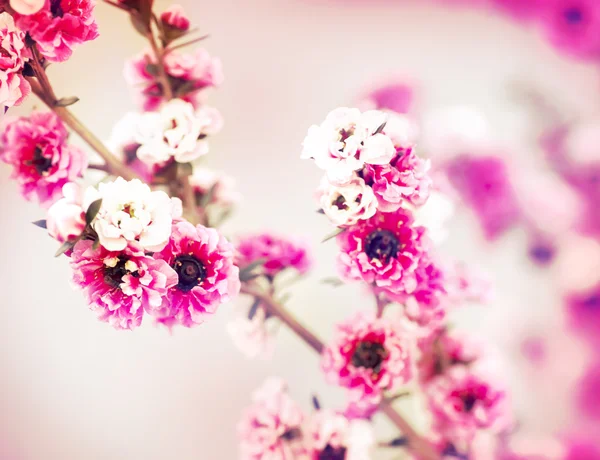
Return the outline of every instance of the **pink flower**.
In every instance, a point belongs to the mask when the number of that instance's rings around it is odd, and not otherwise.
[[[65,61],[70,58],[75,47],[87,41],[93,40],[98,37],[98,27],[92,14],[94,6],[93,0],[46,0],[43,9],[32,15],[16,15],[17,26],[22,30],[26,30],[38,46],[42,55],[50,61],[59,62]]]
[[[501,388],[488,376],[484,376],[482,372],[478,372],[474,369],[463,366],[453,366],[442,375],[435,377],[425,389],[429,406],[434,418],[435,429],[454,441],[471,441],[479,429],[487,429],[497,433],[507,427],[509,411],[507,396],[506,392]]]
[[[145,255],[139,247],[130,246],[123,251],[115,252],[109,251],[100,245],[94,250],[94,241],[82,240],[75,245],[71,257],[74,284],[83,290],[91,309],[95,312],[100,320],[107,322],[117,329],[134,329],[141,324],[144,311],[152,313],[160,309],[168,289],[177,284],[177,274],[164,262]]]
[[[254,395],[252,405],[245,410],[238,425],[238,436],[240,440],[240,460],[290,460],[298,458],[303,452],[302,435],[301,426],[304,420],[304,415],[300,407],[288,394],[286,384],[280,379],[270,378]]]
[[[508,175],[507,167],[501,158],[492,156],[476,156],[464,155],[455,158],[448,163],[447,168],[448,177],[466,204],[472,207],[478,218],[486,236],[490,241],[497,238],[512,226],[519,222],[521,213],[517,199]]]
[[[31,91],[30,85],[21,74],[25,61],[27,51],[25,47],[25,34],[15,26],[13,17],[8,12],[0,12],[0,109],[19,105],[23,100]]]
[[[370,456],[369,452],[375,441],[371,426],[366,420],[350,420],[343,415],[330,410],[320,410],[313,414],[307,423],[305,438],[305,443],[307,447],[309,460],[322,460],[326,459],[337,460],[369,460]]]
[[[566,443],[566,455],[564,456],[564,460],[600,460],[600,445],[597,436],[593,436],[588,439],[586,439],[581,436],[576,437],[572,436]]]
[[[598,31],[600,27],[600,5],[594,0],[547,0],[542,11],[542,23],[552,43],[558,47],[577,56],[593,58],[598,57],[600,53],[600,35]]]
[[[174,93],[177,97],[193,104],[195,108],[199,108],[204,101],[204,90],[213,87],[219,86],[223,80],[223,75],[220,59],[211,57],[205,49],[198,49],[190,54],[183,54],[176,51],[169,52],[164,59],[164,64]],[[158,72],[156,59],[151,51],[146,51],[141,54],[130,59],[125,65],[125,77],[144,110],[156,110],[163,101],[163,92],[158,79]]]
[[[403,292],[391,293],[384,289],[380,289],[388,298],[404,305],[404,312],[408,318],[422,326],[433,328],[437,327],[444,318],[448,304],[446,286],[447,282],[446,275],[433,260],[430,256],[424,255],[420,260],[415,272],[416,286],[412,292]]]
[[[197,201],[203,202],[206,198],[210,198],[206,205],[210,204],[228,207],[235,205],[241,200],[241,195],[236,191],[235,180],[232,176],[206,168],[194,168],[193,174],[190,178],[190,183],[194,190]],[[210,197],[208,195],[210,192]]]
[[[172,5],[166,10],[160,16],[162,23],[170,28],[179,30],[180,31],[187,31],[190,26],[190,19],[186,16],[182,6],[177,4]]]
[[[317,193],[319,203],[324,214],[329,218],[331,222],[337,226],[350,226],[355,224],[362,220],[371,218],[377,212],[377,200],[372,190],[361,177],[355,176],[348,183],[341,185],[331,184],[324,175]]]
[[[580,411],[588,418],[595,421],[600,422],[600,362],[596,362],[590,367],[579,383],[577,393],[577,400]]]
[[[167,293],[168,306],[161,314],[162,318],[172,318],[187,328],[202,323],[215,312],[222,303],[229,301],[238,294],[240,289],[239,270],[234,264],[234,247],[221,235],[216,230],[199,225],[195,227],[187,221],[173,223],[170,241],[162,251],[155,254],[156,258],[165,260],[177,273],[178,281]]]
[[[518,19],[525,20],[539,16],[544,5],[544,0],[491,0],[492,5],[508,13]]]
[[[394,158],[387,165],[367,165],[362,173],[367,184],[371,186],[378,200],[378,210],[385,212],[391,212],[395,211],[407,202],[416,206],[423,205],[427,199],[432,182],[431,178],[428,174],[430,167],[429,161],[420,159],[411,147],[404,151],[400,148]]]
[[[86,225],[85,218],[85,212],[82,206],[83,196],[81,189],[76,183],[67,183],[62,187],[63,197],[53,204],[48,211],[46,224],[49,233],[53,238],[62,243],[72,240],[81,235]]]
[[[403,114],[409,112],[414,103],[414,88],[412,84],[407,83],[399,78],[388,79],[363,94],[359,105],[362,110],[388,110],[397,113]]]
[[[68,133],[59,118],[52,112],[45,113],[37,112],[28,117],[22,117],[9,120],[6,125],[0,141],[1,148],[0,159],[13,166],[12,178],[16,179],[21,185],[22,193],[26,199],[31,200],[36,197],[43,206],[48,207],[61,195],[62,188],[66,183],[71,182],[82,176],[87,164],[87,158],[84,152],[75,147],[66,144]]]
[[[264,274],[270,277],[274,277],[286,268],[291,268],[304,275],[310,268],[312,263],[308,247],[304,242],[297,238],[286,238],[267,233],[249,235],[241,238],[237,246],[238,257],[237,264],[242,268],[258,260],[264,260],[262,267]]]
[[[417,364],[420,381],[426,383],[443,373],[453,366],[460,365],[469,365],[481,357],[482,354],[481,345],[468,337],[445,329],[435,331],[417,342],[421,355]]]
[[[388,319],[376,318],[374,314],[361,312],[337,326],[333,341],[323,352],[321,366],[329,382],[348,388],[351,400],[369,401],[375,404],[381,400],[384,391],[394,391],[411,379],[410,347],[407,333]]]
[[[355,226],[349,228],[337,236],[337,241],[341,251],[338,257],[338,270],[342,278],[349,281],[354,280],[362,280],[371,285],[378,291],[395,298],[408,296],[414,292],[419,283],[416,272],[423,254],[429,243],[424,235],[425,229],[413,225],[413,219],[409,211],[401,208],[395,213],[378,213],[369,220],[361,221]]]
[[[597,343],[600,330],[600,284],[589,289],[579,292],[575,292],[568,295],[565,300],[567,312],[567,320],[571,328],[578,333],[583,335],[594,343]]]
[[[228,323],[227,330],[233,342],[239,350],[246,356],[251,359],[260,358],[268,359],[272,357],[274,350],[274,343],[276,328],[277,324],[273,321],[269,321],[269,316],[266,310],[258,303],[254,303],[249,310],[237,315],[233,320]]]
[[[29,15],[34,14],[41,10],[45,3],[45,0],[10,0],[10,5],[13,10],[22,15]]]

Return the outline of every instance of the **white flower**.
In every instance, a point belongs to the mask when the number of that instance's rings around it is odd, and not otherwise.
[[[245,315],[239,315],[227,325],[227,330],[234,344],[243,354],[249,358],[259,358],[267,359],[271,358],[274,350],[274,331],[268,327],[265,321],[265,310],[259,307],[252,318],[250,319]]]
[[[85,213],[82,204],[82,192],[79,186],[74,183],[67,183],[62,188],[63,194],[63,198],[54,203],[48,210],[46,226],[51,237],[62,243],[79,236],[85,228]]]
[[[99,237],[100,244],[110,251],[121,251],[131,242],[138,242],[142,248],[148,251],[159,251],[163,249],[169,240],[174,213],[180,212],[181,206],[178,200],[174,201],[165,193],[161,191],[152,191],[149,186],[136,179],[127,181],[119,177],[113,182],[100,184],[98,189],[90,186],[86,191],[83,204],[86,210],[92,202],[102,198],[102,205],[92,225]]]
[[[373,216],[377,210],[377,200],[371,188],[365,182],[361,177],[354,176],[351,181],[343,185],[330,184],[326,177],[323,178],[318,193],[320,205],[326,216],[337,226],[355,225],[360,219],[367,219]]]
[[[109,150],[123,159],[123,153],[125,148],[131,145],[137,144],[136,137],[136,133],[139,126],[141,126],[143,114],[135,112],[127,112],[113,127],[110,136],[106,143]]]
[[[221,205],[232,205],[241,201],[241,195],[236,191],[235,180],[233,177],[207,168],[194,168],[193,174],[190,178],[190,183],[196,192],[202,194],[208,193],[214,187],[213,193],[211,201]]]
[[[330,112],[322,124],[311,126],[303,143],[303,150],[301,155],[303,159],[313,158],[317,166],[326,171],[330,182],[340,184],[344,184],[352,179],[354,171],[361,170],[365,163],[372,164],[386,164],[394,157],[395,153],[394,145],[388,136],[377,132],[378,128],[386,121],[387,117],[385,113],[377,111],[370,111],[362,114],[358,109],[345,108],[341,107]]]
[[[197,113],[191,104],[180,99],[174,99],[163,105],[159,112],[148,112],[141,115],[134,137],[135,141],[140,144],[137,154],[139,159],[150,165],[165,163],[172,158],[181,163],[191,162],[197,158],[208,153],[208,143],[201,138],[203,134],[207,134],[217,128],[220,122],[213,109],[200,109]]]
[[[428,199],[423,206],[417,208],[415,215],[415,224],[423,226],[427,228],[430,239],[437,245],[441,244],[446,240],[448,233],[447,224],[454,214],[455,210],[455,204],[447,195],[437,191],[432,191]]]

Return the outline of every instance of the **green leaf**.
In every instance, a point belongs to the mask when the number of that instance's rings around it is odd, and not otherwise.
[[[102,199],[98,199],[91,203],[86,212],[85,221],[86,221],[86,225],[90,225],[98,213],[101,208],[102,204]]]
[[[346,228],[337,227],[335,231],[325,237],[322,241],[322,243],[326,242],[329,240],[334,238],[348,229]]]
[[[80,100],[78,97],[72,96],[74,97],[68,97],[62,98],[56,101],[54,105],[57,107],[66,107],[70,106],[74,104]]]
[[[244,282],[255,278],[259,275],[254,274],[254,270],[262,266],[266,261],[266,259],[258,259],[245,267],[241,268],[239,273],[240,281]]]
[[[47,228],[47,223],[45,219],[41,219],[43,220],[40,220],[32,222],[32,223],[38,227],[45,229]]]
[[[247,316],[249,320],[252,320],[256,314],[260,305],[260,301],[259,299],[255,299],[248,312],[248,314]]]
[[[323,209],[318,209],[316,212],[319,214],[325,214],[325,213]]]
[[[130,18],[135,30],[144,36],[147,36],[150,31],[150,22],[148,14],[143,14],[137,11],[133,10],[130,13]]]
[[[95,240],[94,241],[92,248],[94,249],[94,250],[98,248],[100,244],[100,242],[99,238]]]
[[[328,277],[330,278],[325,278],[321,280],[322,285],[323,284],[327,284],[336,287],[342,286],[344,283],[339,278],[333,277]]]
[[[312,398],[312,402],[313,406],[317,411],[321,409],[321,405],[319,400],[317,396],[318,395],[313,395]]]
[[[200,207],[204,208],[211,202],[214,197],[218,183],[214,183],[211,187],[206,193],[202,195],[199,204]]]
[[[157,64],[151,63],[147,63],[145,67],[146,72],[151,75],[153,76],[157,76],[159,72],[159,68]]]
[[[55,257],[58,257],[62,255],[69,250],[74,246],[74,243],[70,241],[66,241],[68,242],[63,243],[60,247],[55,254]]]

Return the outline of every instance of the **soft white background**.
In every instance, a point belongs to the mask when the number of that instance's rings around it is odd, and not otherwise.
[[[495,136],[509,143],[528,138],[528,119],[509,96],[506,83],[520,79],[542,90],[573,114],[589,114],[600,100],[596,70],[556,54],[535,32],[482,12],[387,4],[367,6],[309,3],[289,0],[219,1],[181,0],[195,23],[212,36],[205,45],[224,62],[226,82],[210,101],[223,112],[227,128],[213,140],[207,163],[235,176],[245,201],[225,230],[229,233],[266,229],[309,236],[315,248],[316,267],[311,277],[294,288],[289,307],[323,337],[328,337],[333,323],[372,302],[356,286],[334,289],[317,281],[334,273],[335,243],[318,243],[330,229],[324,218],[316,213],[312,195],[321,173],[309,162],[299,161],[300,144],[309,124],[320,121],[331,108],[348,103],[370,79],[398,70],[421,81],[424,108],[463,103],[479,106],[491,120]],[[0,167],[0,208],[2,212],[0,294],[0,459],[89,460],[215,460],[236,458],[235,424],[251,393],[267,375],[276,373],[290,380],[293,394],[307,406],[313,390],[331,405],[343,403],[341,391],[326,386],[318,370],[316,355],[282,328],[273,362],[249,362],[234,348],[224,329],[235,305],[224,305],[212,322],[192,330],[177,330],[173,336],[148,324],[133,333],[117,332],[94,319],[79,293],[70,289],[68,261],[52,257],[57,245],[29,222],[45,216],[35,205],[23,202],[5,164]],[[446,251],[485,268],[496,282],[498,294],[493,306],[470,311],[463,324],[496,342],[509,361],[517,414],[531,432],[551,432],[568,422],[566,387],[573,375],[558,371],[550,380],[542,379],[519,355],[519,339],[529,332],[561,337],[558,302],[548,274],[534,268],[523,256],[525,237],[517,231],[493,247],[484,243],[470,215],[464,212],[455,220]],[[121,74],[124,59],[144,47],[121,12],[101,4],[96,9],[102,37],[78,49],[69,63],[51,66],[49,72],[59,95],[82,98],[73,109],[95,133],[106,139],[114,122],[133,106]],[[555,360],[579,361],[583,353],[577,345],[554,345]],[[512,151],[515,156],[534,154],[528,148]],[[33,99],[14,113],[28,113]],[[417,406],[402,409],[418,418]]]

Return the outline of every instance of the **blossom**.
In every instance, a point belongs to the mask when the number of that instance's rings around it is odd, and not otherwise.
[[[495,156],[481,156],[461,155],[449,162],[446,168],[450,181],[467,205],[471,207],[477,216],[487,239],[492,240],[497,238],[512,226],[518,223],[521,218],[521,210],[508,174],[508,169],[503,159]]]
[[[10,0],[10,5],[13,10],[19,14],[24,15],[28,15],[35,14],[43,8],[45,4],[45,0]]]
[[[347,281],[362,280],[371,285],[378,291],[390,296],[396,297],[407,296],[414,292],[418,284],[416,272],[423,254],[427,249],[429,244],[423,227],[414,226],[412,217],[409,211],[401,208],[396,213],[379,213],[367,220],[363,221],[341,233],[336,237],[340,250],[338,257],[338,270],[342,278]]]
[[[333,183],[343,184],[351,180],[354,171],[362,169],[365,164],[386,164],[393,158],[396,152],[393,144],[390,138],[379,131],[386,121],[387,117],[383,112],[373,111],[361,113],[358,109],[338,108],[328,114],[324,122],[319,125],[311,126],[303,143],[302,159],[313,158],[317,166],[327,172],[328,179]]]
[[[238,259],[237,263],[241,268],[259,260],[263,260],[262,267],[265,275],[274,277],[286,268],[291,268],[304,275],[310,268],[312,263],[308,247],[303,241],[297,238],[286,238],[268,233],[261,233],[242,237],[237,244]]]
[[[203,323],[209,317],[214,314],[221,304],[230,300],[240,292],[239,268],[234,265],[234,246],[214,229],[204,227],[200,225],[194,226],[185,220],[173,224],[169,242],[163,250],[155,254],[156,258],[163,259],[174,269],[178,276],[178,283],[170,289],[167,295],[168,305],[161,314],[162,318],[172,318],[178,323],[188,327]]]
[[[176,199],[172,200],[165,192],[152,190],[138,179],[127,181],[120,177],[112,182],[100,183],[97,189],[90,187],[86,190],[84,198],[84,210],[93,202],[102,198],[101,206],[92,224],[93,229],[97,232],[101,245],[112,251],[124,250],[130,242],[137,242],[145,251],[158,251],[164,248],[169,240],[171,232],[171,224],[174,217],[181,217],[175,212],[179,207]]]
[[[598,334],[600,331],[600,283],[588,289],[571,293],[566,296],[565,301],[567,316],[567,321],[571,328],[596,343],[598,340]]]
[[[241,199],[241,195],[236,191],[235,180],[232,176],[206,168],[199,168],[194,168],[193,174],[190,177],[189,181],[194,190],[196,197],[196,201],[204,203],[208,197],[209,198],[205,205],[211,204],[228,207],[237,204]]]
[[[361,97],[359,106],[365,110],[388,110],[397,113],[403,114],[408,112],[414,104],[414,88],[412,84],[407,83],[402,79],[396,77],[391,79],[387,79],[383,82],[365,92]]]
[[[360,220],[368,219],[376,213],[377,209],[377,200],[372,190],[361,177],[355,176],[347,183],[342,185],[336,185],[332,184],[324,177],[317,193],[321,208],[326,216],[337,226],[350,226],[355,224]]]
[[[386,297],[391,300],[404,304],[404,312],[408,318],[422,326],[426,326],[430,328],[436,327],[445,317],[448,296],[448,292],[446,288],[447,280],[447,275],[429,255],[425,254],[420,259],[414,273],[416,285],[413,291],[409,292],[391,292],[386,288],[380,288],[375,291],[383,291]]]
[[[434,244],[438,245],[444,242],[448,235],[447,223],[453,217],[455,210],[455,206],[454,202],[448,195],[437,190],[433,190],[424,205],[418,208],[415,212],[415,223],[426,228],[428,236]]]
[[[240,460],[287,460],[297,458],[303,451],[301,426],[304,420],[304,415],[299,405],[291,398],[283,381],[274,377],[265,382],[261,388],[254,393],[252,405],[245,410],[239,423],[237,429],[240,442]]]
[[[16,15],[16,23],[19,28],[26,31],[36,43],[42,55],[50,61],[59,62],[66,61],[72,54],[74,47],[98,37],[98,28],[93,15],[94,2],[90,0],[46,0],[42,9],[34,14]]]
[[[365,181],[372,189],[378,200],[378,210],[385,212],[394,212],[407,202],[416,206],[424,205],[428,198],[432,180],[428,173],[430,168],[430,160],[424,160],[418,157],[412,147],[405,150],[399,148],[396,155],[389,164],[381,165],[367,165],[362,173]]]
[[[181,31],[187,31],[190,26],[190,19],[186,16],[182,6],[175,3],[162,13],[160,17],[162,24],[167,26],[167,28],[171,29],[175,29]]]
[[[395,391],[411,378],[411,358],[407,333],[397,324],[385,318],[376,318],[374,314],[361,312],[337,326],[333,341],[323,351],[321,367],[330,383],[334,383],[349,389],[351,400],[369,401],[375,404],[379,402],[384,391]]]
[[[600,421],[600,362],[595,362],[588,370],[578,384],[577,395],[577,400],[580,411],[590,419],[593,420]]]
[[[525,20],[538,17],[542,11],[545,0],[491,0],[492,5],[518,19]]]
[[[137,246],[130,246],[121,251],[110,251],[101,246],[94,248],[94,242],[90,240],[82,240],[75,245],[70,258],[74,284],[84,291],[87,301],[100,320],[107,322],[117,329],[134,329],[140,325],[145,311],[151,313],[160,308],[168,289],[177,283],[177,275],[165,262],[148,256]]]
[[[273,325],[272,321],[268,321],[269,317],[265,309],[259,303],[255,303],[246,314],[240,314],[227,324],[227,330],[232,340],[236,346],[243,354],[252,359],[260,357],[263,358],[270,358],[274,350],[274,330],[271,326]]]
[[[140,145],[136,151],[137,158],[149,165],[163,165],[173,158],[176,162],[185,163],[190,162],[203,155],[207,154],[209,150],[207,141],[203,139],[212,130],[210,126],[214,123],[213,112],[203,108],[195,111],[193,105],[180,99],[174,99],[163,105],[159,112],[145,112],[140,119],[135,141]]]
[[[507,427],[509,411],[507,395],[504,389],[500,387],[494,379],[479,370],[462,366],[453,366],[444,373],[434,378],[427,386],[425,390],[429,407],[433,415],[435,429],[452,440],[461,441],[471,441],[478,430],[486,429],[497,433]]]
[[[51,112],[37,112],[27,117],[8,119],[0,141],[1,148],[0,159],[13,166],[12,178],[16,179],[20,184],[22,193],[26,199],[31,200],[36,197],[43,206],[48,207],[60,196],[62,188],[66,183],[71,182],[80,177],[87,166],[87,158],[84,152],[75,147],[67,145],[67,131],[58,116]]]
[[[350,420],[343,415],[330,410],[319,410],[311,416],[307,423],[305,435],[305,442],[309,455],[308,460],[336,459],[345,460],[368,460],[370,456],[369,452],[373,446],[375,441],[371,426],[366,420]]]
[[[80,187],[74,183],[67,183],[62,187],[63,197],[54,203],[48,210],[46,225],[50,236],[62,243],[73,240],[81,235],[86,226],[85,213],[82,206],[83,198],[83,194]]]
[[[544,7],[541,12],[541,21],[550,41],[556,46],[575,55],[583,57],[598,57],[600,50],[600,36],[598,32],[600,25],[600,5],[594,0],[549,0],[544,3]]]
[[[206,50],[200,48],[191,53],[187,54],[171,51],[164,56],[163,63],[171,86],[176,97],[181,98],[198,108],[204,103],[204,89],[219,86],[223,80],[221,61],[217,58],[213,58]],[[126,62],[125,71],[125,77],[144,110],[156,110],[164,100],[164,92],[158,77],[158,64],[155,56],[152,51],[148,50]]]
[[[15,25],[13,17],[8,12],[0,12],[0,110],[3,107],[11,107],[20,104],[23,100],[31,91],[30,85],[21,73],[24,66],[26,53],[25,42],[25,33],[18,29]]]

